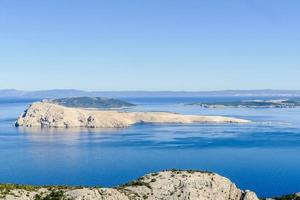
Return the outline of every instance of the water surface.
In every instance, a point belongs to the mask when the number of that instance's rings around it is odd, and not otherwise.
[[[208,109],[192,106],[187,106],[183,104],[201,101],[230,101],[240,99],[236,97],[228,98],[176,98],[136,98],[124,99],[139,106],[130,110],[157,111],[167,111],[185,114],[220,115],[238,117],[255,121],[249,124],[167,124],[163,125],[153,124],[142,124],[123,129],[33,129],[15,128],[13,124],[18,115],[34,100],[14,99],[0,99],[0,183],[17,183],[41,185],[57,184],[115,186],[136,178],[150,172],[173,168],[184,169],[194,169],[214,171],[229,178],[241,188],[254,190],[259,196],[272,196],[300,191],[300,108],[278,109],[260,109],[234,108]]]

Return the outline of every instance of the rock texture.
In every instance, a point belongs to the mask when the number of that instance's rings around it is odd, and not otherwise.
[[[126,112],[110,111],[90,110],[75,108],[70,108],[46,102],[33,103],[22,115],[20,115],[16,122],[16,126],[33,127],[44,127],[51,128],[49,127],[60,128],[78,127],[95,128],[123,128],[138,123],[185,123],[200,122],[223,123],[243,123],[250,122],[247,120],[218,116],[204,116],[186,115],[164,112]]]
[[[55,199],[90,200],[159,200],[157,199],[164,200],[258,200],[257,196],[253,192],[240,190],[228,179],[214,173],[195,171],[184,171],[172,170],[149,174],[142,177],[137,180],[115,188],[59,188],[55,187],[51,188],[47,187],[41,188],[34,187],[36,188],[25,189],[21,187],[6,192],[2,197],[5,200],[26,200],[49,199],[54,196],[59,198]]]

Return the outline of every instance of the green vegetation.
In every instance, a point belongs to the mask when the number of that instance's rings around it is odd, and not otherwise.
[[[178,174],[182,174],[180,173],[184,172],[192,174],[197,172],[198,173],[215,174],[213,172],[202,170],[183,170],[175,169],[171,169],[169,170],[163,170],[167,172],[167,171],[171,171],[173,173]]]
[[[41,194],[36,194],[34,198],[36,200],[71,200],[71,198],[66,196],[64,193],[64,191],[60,190],[52,190],[50,193],[44,196]]]
[[[33,191],[39,188],[40,187],[27,185],[11,184],[0,184],[0,192],[5,191],[10,191],[15,189],[19,189],[29,191]]]
[[[146,178],[145,177],[142,177],[138,178],[138,179],[116,187],[116,189],[124,189],[126,187],[135,187],[144,186],[150,189],[152,189],[149,183],[149,182],[146,182]],[[150,182],[155,182],[156,181],[155,179],[151,179]]]
[[[104,109],[115,108],[128,107],[135,106],[135,105],[122,100],[109,98],[93,97],[73,97],[71,98],[64,98],[49,100],[49,102],[68,107],[87,108],[96,108],[100,109],[100,108]]]
[[[299,196],[295,194],[290,194],[292,195],[286,195],[279,197],[273,198],[276,200],[300,200],[300,196]]]
[[[34,191],[39,188],[38,187],[27,185],[10,184],[1,184],[0,187],[0,198],[2,198],[9,194],[10,194],[11,191],[16,189],[30,191]]]
[[[151,176],[158,176],[160,174],[158,173],[152,173]]]
[[[54,185],[46,186],[48,185],[38,186],[27,185],[17,184],[0,184],[0,191],[5,190],[12,190],[17,189],[29,191],[34,191],[41,188],[45,188],[51,190],[56,190],[73,189],[78,189],[85,188],[82,186],[74,186],[58,185]]]
[[[137,179],[139,180],[132,181],[122,185],[118,186],[117,189],[122,189],[126,187],[135,187],[144,186],[150,189],[152,189],[149,183],[147,182],[145,182],[141,179]]]
[[[80,189],[84,187],[80,186],[63,186],[65,185],[57,186],[34,186],[30,185],[12,184],[0,184],[0,199],[2,196],[2,198],[11,193],[12,190],[23,190],[29,192],[37,191],[38,189],[43,188],[47,189],[51,191],[60,191],[65,190]],[[53,192],[51,196],[55,196]],[[48,200],[50,199],[46,199],[44,200]],[[62,200],[64,200],[63,198]]]
[[[291,195],[286,195],[279,197],[274,197],[271,199],[278,200],[300,200],[300,196],[296,194],[289,194]],[[266,198],[261,198],[261,200],[266,200]]]

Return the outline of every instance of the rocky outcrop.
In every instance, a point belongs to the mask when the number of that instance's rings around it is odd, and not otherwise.
[[[222,123],[243,123],[250,122],[247,120],[218,116],[206,116],[186,115],[164,112],[129,112],[109,111],[91,110],[65,107],[47,102],[38,102],[33,104],[21,115],[20,115],[16,122],[16,126],[31,127],[64,128],[75,127],[98,128],[120,128],[127,127],[134,124],[141,123],[188,123],[199,122]]]
[[[164,200],[258,200],[257,196],[253,192],[240,190],[229,180],[215,173],[196,171],[186,171],[172,170],[149,174],[142,177],[137,180],[115,188],[97,188],[55,187],[41,187],[19,186],[3,192],[3,186],[1,195],[4,200],[40,200],[53,199],[52,197],[56,197],[55,199],[85,200],[159,200],[157,199]]]

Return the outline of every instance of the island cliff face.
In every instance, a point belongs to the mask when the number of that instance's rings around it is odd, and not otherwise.
[[[164,112],[129,112],[109,111],[91,110],[76,108],[71,108],[46,102],[38,102],[32,104],[17,120],[15,125],[18,126],[29,127],[64,128],[75,127],[98,128],[120,128],[127,127],[134,124],[141,123],[187,123],[200,122],[223,123],[243,123],[250,122],[247,120],[218,116],[208,116],[186,115]]]
[[[245,191],[239,189],[228,179],[214,173],[197,171],[188,171],[172,170],[170,171],[164,171],[157,173],[148,174],[132,182],[115,188],[101,188],[67,187],[45,187],[23,186],[7,186],[8,189],[0,194],[4,200],[47,200],[51,199],[72,200],[156,200],[238,200],[258,200],[257,196],[252,192],[247,190]]]

